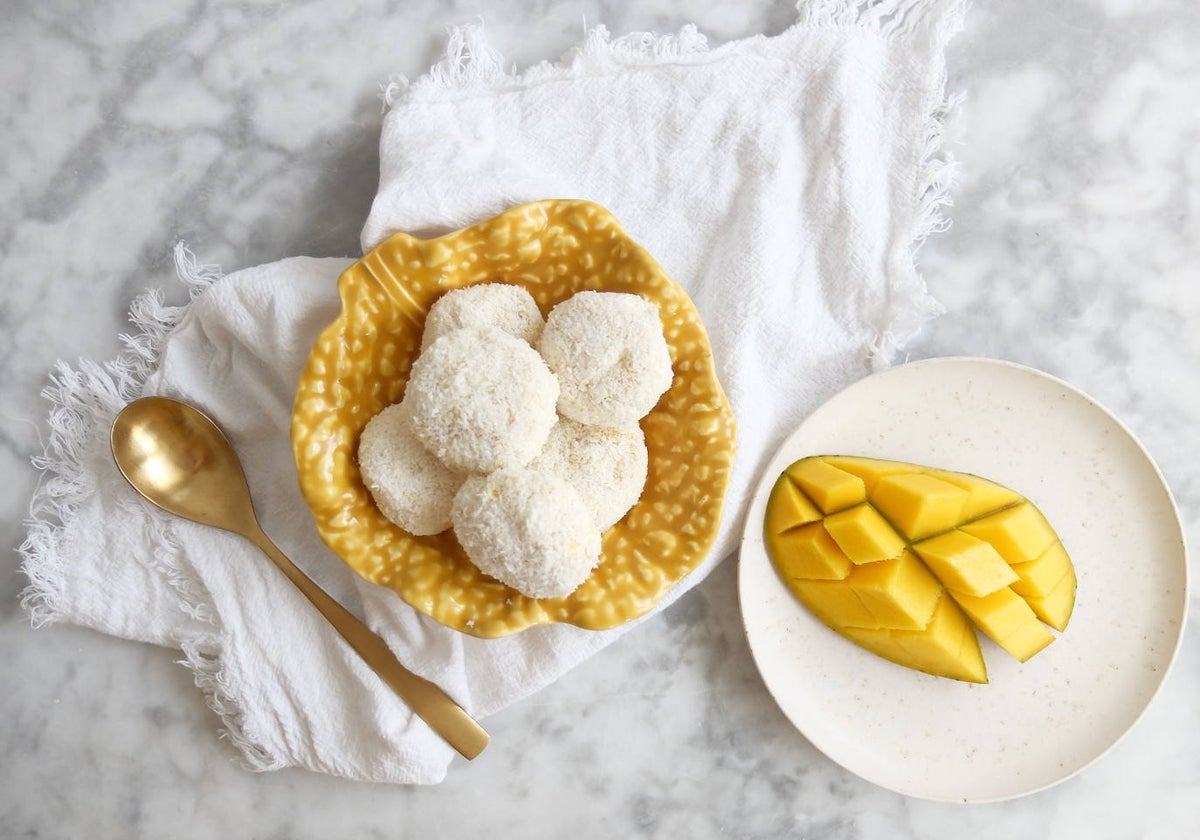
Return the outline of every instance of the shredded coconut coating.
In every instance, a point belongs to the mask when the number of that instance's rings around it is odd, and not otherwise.
[[[422,339],[422,351],[439,338],[455,330],[470,327],[495,327],[535,347],[544,327],[544,320],[532,296],[524,288],[496,283],[488,283],[448,291],[434,303],[427,314]]]
[[[563,598],[582,585],[600,558],[601,536],[585,504],[571,486],[556,476],[524,468],[499,470],[485,476],[471,476],[463,483],[452,504],[452,520],[457,538],[472,562],[482,571],[531,598]]]
[[[494,327],[458,329],[437,340],[414,361],[404,400],[411,410],[415,436],[448,467],[457,472],[487,473],[500,468],[523,466],[539,453],[557,417],[555,408],[559,393],[558,382],[536,351],[526,343]]]
[[[359,464],[364,482],[383,515],[403,529],[414,535],[432,535],[450,528],[452,502],[465,477],[450,471],[418,441],[412,430],[409,413],[403,404],[396,404],[385,409],[370,420],[361,435],[358,453]]]
[[[614,429],[582,424],[567,418],[561,418],[550,433],[544,448],[529,468],[558,476],[573,487],[590,510],[602,533],[620,520],[639,499],[647,479],[648,454],[643,433],[637,425],[626,429]]]
[[[671,384],[673,376],[670,355],[656,306],[634,294],[585,291],[578,293],[555,307],[549,314],[539,344],[539,349],[548,366],[559,378],[561,390],[557,408],[562,415],[583,423],[614,428],[628,427],[647,414]]]

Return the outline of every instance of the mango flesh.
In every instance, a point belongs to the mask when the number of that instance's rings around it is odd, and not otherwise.
[[[934,676],[942,676],[968,682],[987,683],[986,667],[977,638],[967,617],[949,596],[942,595],[939,599],[926,628],[918,631],[884,628],[845,627],[840,632],[848,638],[874,653],[897,664],[923,671]]]
[[[876,484],[870,500],[880,511],[907,539],[915,541],[951,529],[962,520],[962,513],[969,496],[969,492],[932,475],[913,472],[886,476]]]
[[[839,547],[854,564],[872,563],[899,557],[905,548],[904,541],[872,506],[864,502],[853,507],[828,516],[824,520],[824,527]]]
[[[941,595],[942,587],[926,567],[908,551],[903,551],[898,558],[856,566],[851,571],[847,579],[852,589],[880,626],[893,629],[922,630],[929,624]]]
[[[974,596],[985,596],[1021,579],[990,544],[959,530],[953,530],[913,545],[919,556],[948,588]]]
[[[1029,604],[1007,586],[983,597],[975,597],[951,590],[954,598],[981,631],[1012,656],[1022,662],[1026,661],[1053,641],[1054,637],[1038,619]]]
[[[1076,578],[1070,558],[1047,520],[1033,504],[1013,490],[978,476],[893,461],[841,455],[807,457],[791,464],[777,480],[768,501],[763,531],[769,556],[792,592],[827,625],[864,648],[899,664],[935,675],[972,682],[988,682],[976,627],[1022,663],[1054,641],[1047,624],[1061,632],[1068,624],[1075,600]]]

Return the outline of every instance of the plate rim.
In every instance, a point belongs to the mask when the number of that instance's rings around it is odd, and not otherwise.
[[[1068,772],[1046,783],[1000,796],[949,797],[924,793],[885,781],[847,765],[828,749],[824,740],[808,731],[789,714],[768,679],[755,645],[746,607],[747,544],[756,540],[761,524],[750,515],[746,516],[738,552],[738,601],[743,629],[753,661],[766,690],[789,723],[826,758],[851,773],[879,787],[921,800],[962,804],[982,804],[1014,800],[1055,787],[1088,769],[1118,746],[1140,722],[1161,692],[1177,662],[1185,634],[1189,609],[1191,584],[1186,534],[1175,497],[1158,464],[1137,435],[1108,408],[1078,387],[1054,375],[1021,363],[981,356],[953,355],[930,357],[887,367],[863,377],[837,391],[807,413],[766,459],[747,505],[747,514],[758,507],[761,500],[770,490],[774,478],[768,470],[777,457],[802,435],[813,416],[849,391],[901,369],[935,367],[949,363],[1008,368],[1058,386],[1081,398],[1112,422],[1136,448],[1153,472],[1169,503],[1170,519],[1180,547],[1183,599],[1178,628],[1172,648],[1156,684],[1141,707],[1122,732],[1094,756]]]

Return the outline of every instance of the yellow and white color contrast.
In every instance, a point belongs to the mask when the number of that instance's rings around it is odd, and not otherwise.
[[[892,461],[846,456],[811,456],[792,463],[777,480],[768,499],[763,532],[769,556],[789,589],[825,624],[863,647],[898,664],[936,675],[977,683],[988,682],[976,627],[1017,660],[1024,662],[1055,641],[1050,629],[1064,631],[1074,607],[1076,580],[1073,564],[1053,528],[1034,504],[1008,488],[977,476]]]

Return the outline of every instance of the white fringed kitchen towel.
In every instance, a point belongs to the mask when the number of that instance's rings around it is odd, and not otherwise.
[[[669,594],[667,604],[701,579],[734,548],[752,481],[772,449],[800,418],[833,392],[885,362],[936,310],[914,268],[914,249],[941,221],[950,166],[938,148],[945,101],[944,47],[961,22],[963,0],[819,0],[800,4],[799,22],[777,37],[756,37],[710,49],[693,26],[672,36],[634,35],[613,39],[599,26],[563,61],[511,73],[475,25],[452,31],[445,57],[421,80],[388,86],[379,192],[362,234],[366,249],[396,230],[432,235],[479,221],[519,202],[552,197],[583,197],[604,204],[692,295],[709,329],[718,371],[737,414],[740,448],[719,543],[704,565]],[[122,404],[145,393],[170,394],[196,403],[219,420],[241,453],[265,528],[287,553],[387,638],[403,663],[440,684],[476,716],[486,716],[542,688],[622,633],[541,626],[502,640],[481,641],[442,627],[403,604],[393,593],[360,582],[321,544],[298,490],[287,434],[294,387],[311,343],[338,311],[335,281],[350,260],[295,258],[225,276],[179,250],[176,260],[194,295],[186,308],[165,308],[153,293],[135,302],[127,354],[112,363],[57,367],[51,387],[50,444],[36,464],[46,472],[34,498],[24,568],[31,581],[24,600],[35,623],[67,620],[119,636],[180,648],[249,768],[299,766],[358,779],[429,784],[443,779],[453,754],[379,682],[264,557],[237,537],[165,516],[138,499],[115,471],[108,449],[107,429]]]

